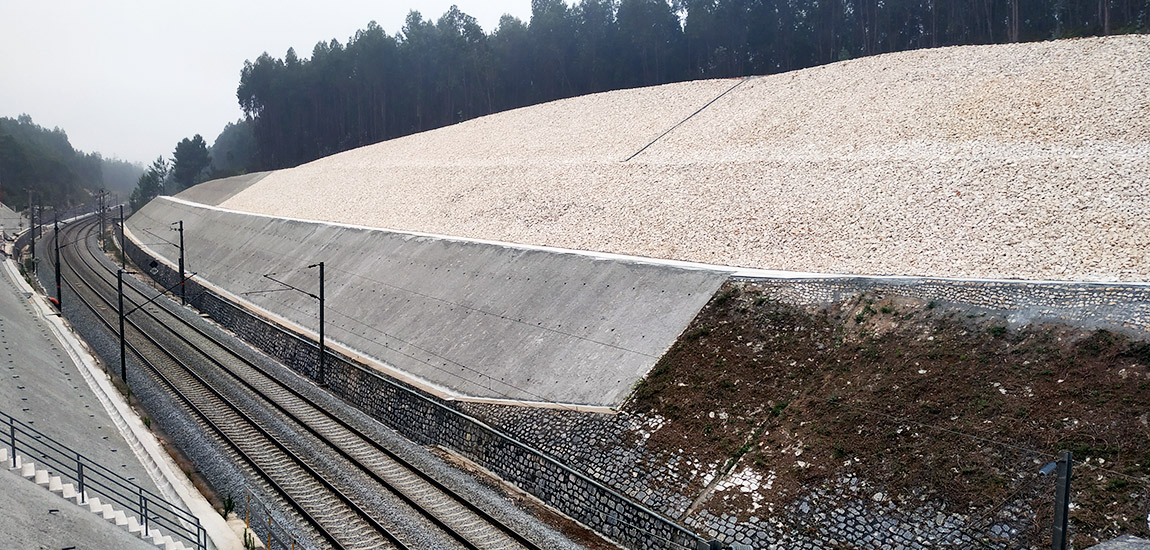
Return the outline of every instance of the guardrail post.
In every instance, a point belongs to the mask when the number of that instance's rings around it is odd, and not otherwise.
[[[10,440],[12,468],[16,468],[17,466],[16,458],[17,454],[17,446],[16,439],[15,420],[9,416]]]
[[[146,538],[150,532],[149,524],[148,509],[147,502],[147,498],[142,501],[142,517],[144,528],[144,534]]]
[[[145,497],[143,493],[143,488],[141,487],[138,491],[138,495],[137,510],[138,514],[142,517],[144,513],[145,507]]]
[[[84,469],[80,454],[76,453],[77,471],[77,479],[80,504],[84,504],[87,500],[85,494]]]

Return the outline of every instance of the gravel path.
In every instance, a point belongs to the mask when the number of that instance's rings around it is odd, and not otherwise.
[[[585,96],[506,112],[328,157],[294,169],[275,172],[223,203],[223,207],[269,214],[442,234],[760,268],[849,273],[1008,278],[1150,281],[1150,35],[1127,36],[1024,44],[945,48],[889,54],[748,80],[628,162],[622,161],[739,81],[700,81]]]

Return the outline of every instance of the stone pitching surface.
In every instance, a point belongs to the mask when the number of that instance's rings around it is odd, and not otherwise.
[[[698,81],[588,95],[510,111],[337,154],[295,168],[274,172],[220,205],[243,211],[385,228],[739,266],[813,272],[944,277],[1146,281],[1150,273],[1150,65],[1150,35],[1129,35],[1020,44],[952,47],[887,54],[746,80]]]

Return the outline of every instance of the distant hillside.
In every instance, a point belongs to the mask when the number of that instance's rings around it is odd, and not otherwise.
[[[35,124],[29,115],[22,115],[15,119],[0,118],[0,201],[17,211],[26,209],[30,190],[37,202],[65,207],[87,202],[95,192],[103,188],[125,197],[143,171],[142,167],[117,159],[104,158],[98,153],[84,153],[73,148],[64,130],[56,128],[50,130]]]

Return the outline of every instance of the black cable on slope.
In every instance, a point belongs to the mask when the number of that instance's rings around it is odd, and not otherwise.
[[[677,123],[650,142],[645,145],[639,150],[621,162],[625,163],[631,160],[668,134],[698,114],[723,97],[752,78],[753,77],[743,77],[739,82],[729,88],[721,94],[711,100],[687,117]]]

